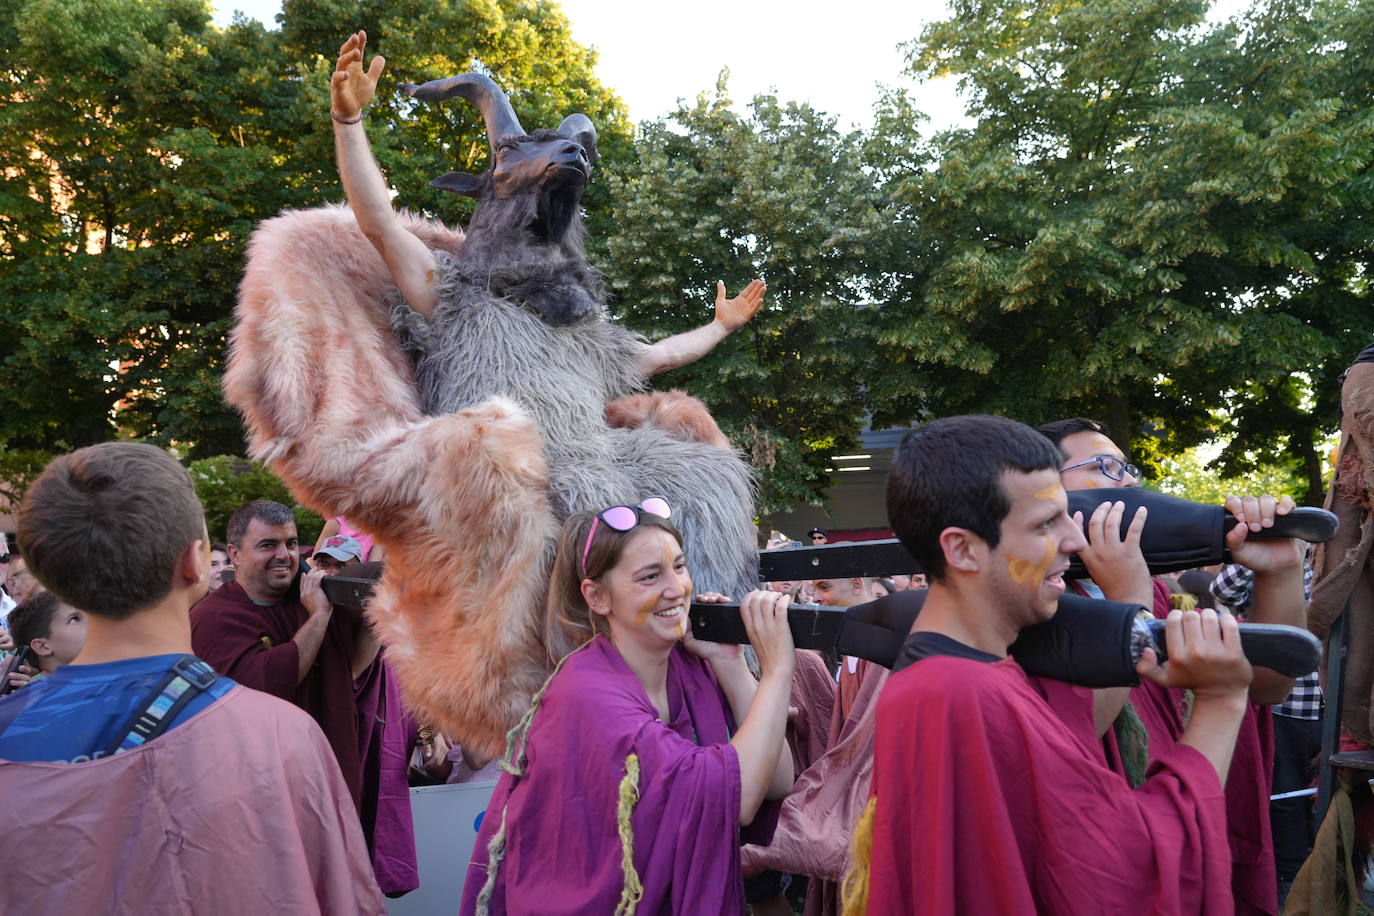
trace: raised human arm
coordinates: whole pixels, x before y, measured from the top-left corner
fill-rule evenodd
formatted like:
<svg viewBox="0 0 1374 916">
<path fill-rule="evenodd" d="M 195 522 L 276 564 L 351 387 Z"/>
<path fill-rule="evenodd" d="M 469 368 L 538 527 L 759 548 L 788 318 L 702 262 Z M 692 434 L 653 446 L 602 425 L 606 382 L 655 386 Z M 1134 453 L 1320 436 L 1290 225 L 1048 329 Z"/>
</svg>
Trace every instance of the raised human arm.
<svg viewBox="0 0 1374 916">
<path fill-rule="evenodd" d="M 1307 624 L 1306 604 L 1303 588 L 1303 549 L 1300 542 L 1290 539 L 1254 541 L 1246 540 L 1250 533 L 1272 526 L 1274 518 L 1292 511 L 1296 503 L 1289 497 L 1264 496 L 1228 497 L 1226 507 L 1239 522 L 1227 535 L 1227 545 L 1235 562 L 1250 569 L 1255 573 L 1247 619 L 1249 623 L 1283 624 L 1306 629 Z M 1256 667 L 1249 694 L 1251 702 L 1261 705 L 1281 704 L 1292 690 L 1294 679 L 1268 668 Z"/>
<path fill-rule="evenodd" d="M 333 614 L 333 607 L 323 592 L 321 583 L 326 574 L 323 570 L 311 570 L 300 577 L 300 601 L 307 613 L 307 621 L 296 631 L 291 640 L 296 646 L 298 658 L 297 684 L 303 681 L 310 671 L 318 654 Z"/>
<path fill-rule="evenodd" d="M 717 282 L 716 317 L 712 322 L 696 329 L 667 338 L 648 347 L 640 358 L 639 369 L 643 375 L 653 375 L 692 363 L 704 356 L 729 335 L 749 321 L 760 308 L 766 288 L 764 281 L 757 279 L 748 284 L 736 298 L 726 299 L 724 282 Z"/>
<path fill-rule="evenodd" d="M 788 597 L 780 593 L 756 591 L 746 595 L 741 604 L 741 614 L 761 667 L 761 678 L 756 684 L 741 655 L 731 664 L 712 661 L 717 677 L 740 727 L 730 741 L 739 759 L 741 785 L 740 802 L 740 824 L 750 824 L 763 800 L 784 797 L 792 787 L 794 776 L 791 754 L 785 752 L 785 731 L 795 659 L 795 651 L 787 621 Z"/>
<path fill-rule="evenodd" d="M 1230 614 L 1205 609 L 1198 612 L 1172 611 L 1166 621 L 1168 663 L 1159 667 L 1153 651 L 1147 649 L 1137 668 L 1140 674 L 1165 687 L 1192 689 L 1194 697 L 1193 710 L 1179 742 L 1197 750 L 1213 765 L 1223 786 L 1226 781 L 1241 723 L 1246 711 L 1252 669 L 1241 648 L 1238 624 Z"/>
<path fill-rule="evenodd" d="M 374 57 L 368 70 L 362 68 L 367 33 L 359 30 L 342 45 L 331 82 L 331 109 L 340 179 L 361 230 L 381 256 L 398 288 L 412 307 L 426 317 L 431 315 L 438 301 L 435 285 L 435 263 L 433 254 L 421 240 L 402 226 L 393 209 L 384 177 L 374 157 L 361 121 L 362 110 L 372 98 L 385 65 L 384 57 Z"/>
</svg>

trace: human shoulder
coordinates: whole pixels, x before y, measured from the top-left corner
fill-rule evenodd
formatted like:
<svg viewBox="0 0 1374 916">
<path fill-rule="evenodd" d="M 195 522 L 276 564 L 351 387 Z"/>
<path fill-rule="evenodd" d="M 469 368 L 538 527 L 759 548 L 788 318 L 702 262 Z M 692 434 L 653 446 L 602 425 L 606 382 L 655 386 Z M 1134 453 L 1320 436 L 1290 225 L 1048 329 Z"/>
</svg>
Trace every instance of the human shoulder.
<svg viewBox="0 0 1374 916">
<path fill-rule="evenodd" d="M 217 589 L 209 593 L 191 608 L 190 615 L 193 623 L 210 615 L 220 614 L 229 611 L 249 610 L 258 607 L 248 598 L 247 594 L 237 582 L 227 582 Z"/>
<path fill-rule="evenodd" d="M 541 704 L 543 710 L 556 710 L 561 714 L 608 720 L 630 715 L 656 716 L 641 683 L 605 637 L 599 636 L 566 657 L 552 677 Z"/>
<path fill-rule="evenodd" d="M 880 698 L 880 703 L 920 704 L 925 709 L 935 704 L 958 708 L 983 705 L 1013 696 L 1033 695 L 1026 676 L 1017 664 L 1009 659 L 993 662 L 944 655 L 925 658 L 892 675 L 885 686 Z"/>
</svg>

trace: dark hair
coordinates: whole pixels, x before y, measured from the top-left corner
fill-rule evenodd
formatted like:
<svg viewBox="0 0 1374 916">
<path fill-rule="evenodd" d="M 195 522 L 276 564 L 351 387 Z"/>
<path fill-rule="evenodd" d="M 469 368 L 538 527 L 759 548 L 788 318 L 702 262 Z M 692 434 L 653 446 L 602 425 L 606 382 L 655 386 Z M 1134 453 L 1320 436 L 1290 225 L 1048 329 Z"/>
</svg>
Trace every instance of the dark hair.
<svg viewBox="0 0 1374 916">
<path fill-rule="evenodd" d="M 1036 427 L 1036 431 L 1048 438 L 1061 452 L 1061 457 L 1068 457 L 1063 455 L 1062 444 L 1063 440 L 1070 435 L 1085 432 L 1097 432 L 1114 440 L 1105 424 L 1099 421 L 1087 418 L 1075 417 L 1046 423 Z"/>
<path fill-rule="evenodd" d="M 215 540 L 211 545 L 211 551 L 214 552 L 216 551 L 227 554 L 227 549 L 225 544 Z"/>
<path fill-rule="evenodd" d="M 669 520 L 646 512 L 640 512 L 638 525 L 628 531 L 620 532 L 603 523 L 599 524 L 587 553 L 585 573 L 581 567 L 583 548 L 596 512 L 584 511 L 573 515 L 565 522 L 560 536 L 550 579 L 545 618 L 545 645 L 550 661 L 554 663 L 604 630 L 604 620 L 589 608 L 581 592 L 581 582 L 585 577 L 596 581 L 619 562 L 624 545 L 632 534 L 644 528 L 655 528 L 667 531 L 682 545 L 682 535 Z"/>
<path fill-rule="evenodd" d="M 108 619 L 122 619 L 164 598 L 173 587 L 176 564 L 191 542 L 207 539 L 203 514 L 188 472 L 166 452 L 147 444 L 112 442 L 91 446 L 54 459 L 30 488 L 21 509 L 17 528 L 27 564 L 36 578 L 66 604 Z"/>
<path fill-rule="evenodd" d="M 887 484 L 888 519 L 897 537 L 919 563 L 930 580 L 943 580 L 946 565 L 938 536 L 948 526 L 969 529 L 995 548 L 1000 540 L 1000 525 L 1011 506 L 1001 481 L 1005 471 L 1029 472 L 1057 468 L 1060 455 L 1047 438 L 1022 423 L 996 416 L 970 415 L 937 420 L 906 434 L 894 454 Z"/>
<path fill-rule="evenodd" d="M 26 599 L 13 608 L 8 618 L 8 626 L 17 648 L 27 647 L 33 639 L 48 638 L 52 632 L 52 623 L 61 605 L 57 597 L 47 590 L 38 588 Z"/>
<path fill-rule="evenodd" d="M 295 515 L 290 508 L 271 500 L 253 500 L 236 509 L 229 519 L 227 527 L 227 542 L 241 549 L 243 539 L 253 519 L 258 519 L 269 525 L 278 526 L 296 523 Z"/>
<path fill-rule="evenodd" d="M 1211 590 L 1211 585 L 1216 576 L 1203 570 L 1193 569 L 1184 572 L 1178 576 L 1178 584 L 1183 593 L 1190 594 L 1196 598 L 1198 608 L 1204 608 L 1215 607 L 1216 603 Z"/>
</svg>

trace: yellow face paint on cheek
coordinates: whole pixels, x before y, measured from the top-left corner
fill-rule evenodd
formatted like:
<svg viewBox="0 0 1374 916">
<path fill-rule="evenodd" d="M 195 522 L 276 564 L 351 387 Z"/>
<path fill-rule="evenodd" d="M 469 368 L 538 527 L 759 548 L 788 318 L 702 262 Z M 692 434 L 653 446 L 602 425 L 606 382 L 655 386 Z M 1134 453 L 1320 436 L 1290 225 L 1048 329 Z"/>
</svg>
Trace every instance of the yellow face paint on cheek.
<svg viewBox="0 0 1374 916">
<path fill-rule="evenodd" d="M 1082 489 L 1094 489 L 1101 488 L 1100 482 L 1093 478 L 1089 477 L 1090 478 L 1084 478 L 1081 482 Z"/>
<path fill-rule="evenodd" d="M 1030 561 L 1010 554 L 1007 559 L 1008 570 L 1013 581 L 1019 584 L 1029 586 L 1036 586 L 1044 579 L 1054 561 L 1056 552 L 1053 540 L 1049 535 L 1042 535 L 1045 551 L 1043 557 L 1038 561 Z"/>
<path fill-rule="evenodd" d="M 653 595 L 648 597 L 643 605 L 636 614 L 635 621 L 636 626 L 644 624 L 649 615 L 653 613 L 658 602 L 658 595 Z"/>
</svg>

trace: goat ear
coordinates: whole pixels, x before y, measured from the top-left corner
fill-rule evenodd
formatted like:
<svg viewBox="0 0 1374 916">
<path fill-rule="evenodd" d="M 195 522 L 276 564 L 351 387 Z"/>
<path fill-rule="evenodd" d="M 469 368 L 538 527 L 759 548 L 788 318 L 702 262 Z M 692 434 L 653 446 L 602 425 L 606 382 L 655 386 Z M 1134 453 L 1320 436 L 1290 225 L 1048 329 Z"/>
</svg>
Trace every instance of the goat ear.
<svg viewBox="0 0 1374 916">
<path fill-rule="evenodd" d="M 451 171 L 430 182 L 431 187 L 473 198 L 479 198 L 481 194 L 481 181 L 480 177 L 456 171 Z"/>
<path fill-rule="evenodd" d="M 600 158 L 596 147 L 597 134 L 594 126 L 587 116 L 581 113 L 570 115 L 564 119 L 557 130 L 558 135 L 573 140 L 581 145 L 586 152 L 590 163 L 595 164 Z"/>
</svg>

